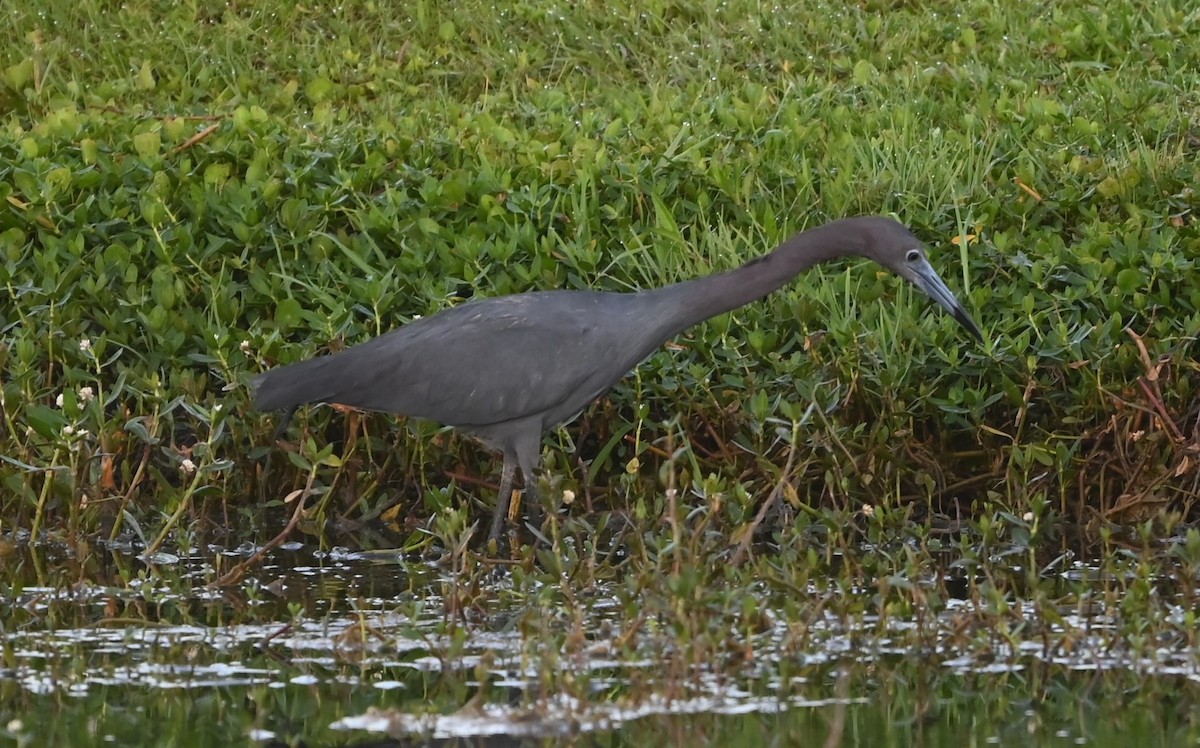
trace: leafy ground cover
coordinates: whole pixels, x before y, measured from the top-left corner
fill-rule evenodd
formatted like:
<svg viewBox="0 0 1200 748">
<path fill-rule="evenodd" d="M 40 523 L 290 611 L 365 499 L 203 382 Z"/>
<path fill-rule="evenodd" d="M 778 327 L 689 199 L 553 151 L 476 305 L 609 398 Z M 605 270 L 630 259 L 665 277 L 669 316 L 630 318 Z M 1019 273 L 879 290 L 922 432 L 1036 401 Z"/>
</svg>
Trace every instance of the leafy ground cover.
<svg viewBox="0 0 1200 748">
<path fill-rule="evenodd" d="M 283 4 L 47 3 L 8 11 L 0 33 L 0 375 L 0 513 L 7 528 L 139 531 L 149 540 L 205 517 L 233 526 L 305 487 L 320 497 L 314 518 L 359 524 L 383 516 L 451 538 L 482 510 L 464 497 L 485 494 L 498 469 L 491 456 L 435 424 L 317 410 L 293 428 L 287 456 L 271 445 L 272 418 L 249 410 L 247 379 L 265 367 L 344 346 L 469 298 L 544 288 L 640 289 L 738 265 L 803 227 L 853 213 L 892 213 L 914 228 L 990 339 L 979 347 L 892 277 L 860 262 L 817 269 L 766 300 L 697 327 L 644 365 L 578 421 L 552 437 L 545 462 L 550 495 L 641 519 L 661 517 L 672 496 L 736 538 L 747 535 L 764 497 L 777 492 L 785 517 L 812 507 L 888 506 L 974 518 L 1003 511 L 1026 522 L 1130 523 L 1157 516 L 1192 517 L 1200 474 L 1200 404 L 1195 340 L 1200 328 L 1200 235 L 1196 229 L 1200 47 L 1181 42 L 1198 21 L 1190 3 L 896 4 L 602 3 L 343 3 L 334 8 Z"/>
</svg>

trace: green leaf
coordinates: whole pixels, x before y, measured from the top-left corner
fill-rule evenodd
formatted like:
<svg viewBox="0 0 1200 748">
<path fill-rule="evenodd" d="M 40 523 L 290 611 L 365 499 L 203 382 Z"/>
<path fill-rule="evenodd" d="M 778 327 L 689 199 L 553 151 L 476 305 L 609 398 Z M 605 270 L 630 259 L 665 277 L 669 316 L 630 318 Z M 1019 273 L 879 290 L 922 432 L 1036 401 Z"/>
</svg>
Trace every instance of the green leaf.
<svg viewBox="0 0 1200 748">
<path fill-rule="evenodd" d="M 151 66 L 149 62 L 144 60 L 136 77 L 136 85 L 138 89 L 145 91 L 154 89 L 156 85 L 156 80 Z"/>
<path fill-rule="evenodd" d="M 229 179 L 231 171 L 229 164 L 223 163 L 214 163 L 206 167 L 204 173 L 204 180 L 205 184 L 216 187 L 222 186 Z"/>
<path fill-rule="evenodd" d="M 279 302 L 276 307 L 275 314 L 275 320 L 280 326 L 289 327 L 295 326 L 301 322 L 303 309 L 299 302 L 295 299 L 289 297 Z"/>
<path fill-rule="evenodd" d="M 1117 285 L 1120 290 L 1123 294 L 1130 294 L 1136 290 L 1144 284 L 1144 277 L 1142 271 L 1135 269 L 1129 268 L 1119 272 L 1116 279 Z"/>
<path fill-rule="evenodd" d="M 153 163 L 159 160 L 161 145 L 161 134 L 156 130 L 136 134 L 133 138 L 133 143 L 135 151 L 142 160 L 148 162 Z"/>
<path fill-rule="evenodd" d="M 96 141 L 90 138 L 85 138 L 80 141 L 81 154 L 84 163 L 90 165 L 95 163 L 98 157 L 98 149 Z"/>
<path fill-rule="evenodd" d="M 61 435 L 61 431 L 68 421 L 60 410 L 40 404 L 36 404 L 29 407 L 26 411 L 26 415 L 29 425 L 41 436 L 48 439 L 58 439 Z"/>
<path fill-rule="evenodd" d="M 34 68 L 34 63 L 32 58 L 28 57 L 21 62 L 8 67 L 4 71 L 3 77 L 8 86 L 19 91 L 32 81 Z"/>
<path fill-rule="evenodd" d="M 878 72 L 874 66 L 867 60 L 863 59 L 855 63 L 853 70 L 853 80 L 857 85 L 864 86 L 870 84 L 878 76 Z"/>
<path fill-rule="evenodd" d="M 335 87 L 332 81 L 328 77 L 321 76 L 314 79 L 307 84 L 305 88 L 306 96 L 314 103 L 318 103 L 323 101 L 330 96 Z"/>
<path fill-rule="evenodd" d="M 422 216 L 417 221 L 417 226 L 422 232 L 428 235 L 438 235 L 440 227 L 438 223 L 434 220 L 428 217 Z"/>
<path fill-rule="evenodd" d="M 124 426 L 124 430 L 134 435 L 144 443 L 148 445 L 154 445 L 158 443 L 159 439 L 151 434 L 146 427 L 144 423 L 144 417 L 140 416 L 131 419 L 126 422 Z"/>
</svg>

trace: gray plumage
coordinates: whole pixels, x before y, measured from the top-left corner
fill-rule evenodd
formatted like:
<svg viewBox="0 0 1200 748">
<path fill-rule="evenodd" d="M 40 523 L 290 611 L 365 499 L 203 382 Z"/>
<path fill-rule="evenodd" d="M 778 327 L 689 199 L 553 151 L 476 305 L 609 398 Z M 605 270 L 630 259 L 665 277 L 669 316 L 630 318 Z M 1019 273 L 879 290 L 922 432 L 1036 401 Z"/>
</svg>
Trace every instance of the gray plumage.
<svg viewBox="0 0 1200 748">
<path fill-rule="evenodd" d="M 520 467 L 528 493 L 532 492 L 543 432 L 571 419 L 669 339 L 707 318 L 735 309 L 771 293 L 814 264 L 847 255 L 871 258 L 922 289 L 982 341 L 978 328 L 926 260 L 920 243 L 903 225 L 884 217 L 860 217 L 836 221 L 795 235 L 771 252 L 734 270 L 635 294 L 574 290 L 533 292 L 473 301 L 414 322 L 343 351 L 266 371 L 253 379 L 255 406 L 261 410 L 293 409 L 307 403 L 336 403 L 366 410 L 388 412 L 438 421 L 473 435 L 504 454 L 501 487 L 489 537 L 498 537 L 507 511 L 515 469 Z"/>
</svg>

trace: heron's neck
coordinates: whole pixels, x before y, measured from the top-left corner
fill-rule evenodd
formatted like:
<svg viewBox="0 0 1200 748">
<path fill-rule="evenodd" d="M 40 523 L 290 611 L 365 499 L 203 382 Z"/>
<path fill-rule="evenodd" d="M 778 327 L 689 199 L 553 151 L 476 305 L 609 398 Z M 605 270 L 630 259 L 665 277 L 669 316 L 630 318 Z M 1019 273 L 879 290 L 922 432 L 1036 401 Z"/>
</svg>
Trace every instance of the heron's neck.
<svg viewBox="0 0 1200 748">
<path fill-rule="evenodd" d="M 668 286 L 657 292 L 674 300 L 675 304 L 663 305 L 671 310 L 666 318 L 659 320 L 672 336 L 706 319 L 729 311 L 761 298 L 787 284 L 800 273 L 816 264 L 839 257 L 856 254 L 855 248 L 848 246 L 844 236 L 839 239 L 839 232 L 830 228 L 835 224 L 828 224 L 791 237 L 771 252 L 734 270 Z"/>
</svg>

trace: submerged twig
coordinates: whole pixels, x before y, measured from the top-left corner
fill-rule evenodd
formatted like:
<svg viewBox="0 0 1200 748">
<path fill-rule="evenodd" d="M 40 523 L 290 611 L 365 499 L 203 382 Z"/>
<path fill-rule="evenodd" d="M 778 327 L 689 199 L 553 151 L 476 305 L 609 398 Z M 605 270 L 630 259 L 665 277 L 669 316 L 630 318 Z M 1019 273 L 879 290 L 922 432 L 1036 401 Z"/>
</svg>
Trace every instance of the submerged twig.
<svg viewBox="0 0 1200 748">
<path fill-rule="evenodd" d="M 310 495 L 316 472 L 312 471 L 309 476 L 308 482 L 297 499 L 297 505 L 288 523 L 280 533 L 261 547 L 250 557 L 213 582 L 209 583 L 209 588 L 226 586 L 239 582 L 250 568 L 260 562 L 267 552 L 282 544 L 297 525 L 302 515 L 306 498 Z"/>
</svg>

